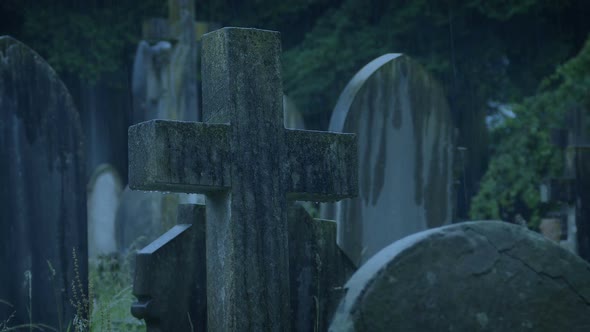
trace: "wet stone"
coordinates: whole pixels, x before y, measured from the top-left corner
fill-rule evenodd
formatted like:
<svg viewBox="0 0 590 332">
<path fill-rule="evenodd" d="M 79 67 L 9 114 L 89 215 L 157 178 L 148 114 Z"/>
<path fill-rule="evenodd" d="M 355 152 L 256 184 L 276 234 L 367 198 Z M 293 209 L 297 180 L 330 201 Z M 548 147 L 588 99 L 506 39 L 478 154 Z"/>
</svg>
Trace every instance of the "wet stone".
<svg viewBox="0 0 590 332">
<path fill-rule="evenodd" d="M 356 136 L 349 134 L 323 133 L 284 129 L 280 63 L 279 33 L 254 29 L 224 28 L 203 36 L 203 123 L 154 120 L 129 127 L 130 185 L 132 189 L 206 194 L 207 298 L 208 328 L 216 331 L 287 330 L 290 324 L 287 199 L 332 201 L 357 195 Z"/>
<path fill-rule="evenodd" d="M 76 300 L 72 291 L 72 284 L 76 277 L 83 281 L 87 279 L 86 185 L 83 149 L 83 137 L 79 117 L 68 91 L 53 69 L 37 54 L 25 45 L 10 37 L 0 37 L 0 270 L 0 322 L 14 314 L 10 322 L 11 326 L 28 323 L 45 324 L 61 331 L 74 320 L 75 309 L 69 300 Z M 73 249 L 77 252 L 77 277 L 73 256 Z"/>
<path fill-rule="evenodd" d="M 478 221 L 461 223 L 420 232 L 397 241 L 379 252 L 354 274 L 345 286 L 346 295 L 341 302 L 329 331 L 580 331 L 587 331 L 590 327 L 590 265 L 580 258 L 539 234 L 517 225 L 495 221 Z"/>
<path fill-rule="evenodd" d="M 335 219 L 338 224 L 338 243 L 358 267 L 382 248 L 407 235 L 451 222 L 453 215 L 452 203 L 453 183 L 452 173 L 453 151 L 453 128 L 450 111 L 442 88 L 419 64 L 403 54 L 386 54 L 370 62 L 353 77 L 341 94 L 332 114 L 329 132 L 349 132 L 358 134 L 358 161 L 359 197 L 334 204 L 323 206 L 321 216 L 327 219 Z"/>
</svg>

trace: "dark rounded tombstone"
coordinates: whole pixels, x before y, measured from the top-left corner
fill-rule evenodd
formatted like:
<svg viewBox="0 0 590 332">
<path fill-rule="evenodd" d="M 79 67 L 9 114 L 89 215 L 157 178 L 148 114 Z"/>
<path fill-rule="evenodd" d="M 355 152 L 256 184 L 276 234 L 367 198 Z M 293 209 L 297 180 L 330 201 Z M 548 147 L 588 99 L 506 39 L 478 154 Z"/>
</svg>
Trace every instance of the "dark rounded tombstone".
<svg viewBox="0 0 590 332">
<path fill-rule="evenodd" d="M 331 331 L 577 331 L 590 331 L 590 265 L 578 257 L 538 234 L 516 225 L 494 221 L 482 221 L 457 224 L 424 231 L 407 237 L 394 243 L 382 250 L 357 271 L 345 286 L 346 294 L 339 306 L 330 327 Z"/>
<path fill-rule="evenodd" d="M 0 300 L 0 322 L 14 314 L 9 324 L 13 326 L 24 323 L 45 324 L 62 331 L 74 320 L 75 309 L 69 301 L 78 302 L 81 291 L 78 286 L 75 294 L 71 286 L 78 277 L 82 286 L 87 279 L 87 247 L 86 198 L 82 133 L 79 118 L 69 93 L 54 71 L 40 56 L 23 44 L 9 37 L 0 37 Z M 74 248 L 77 253 L 77 268 L 73 255 Z"/>
</svg>

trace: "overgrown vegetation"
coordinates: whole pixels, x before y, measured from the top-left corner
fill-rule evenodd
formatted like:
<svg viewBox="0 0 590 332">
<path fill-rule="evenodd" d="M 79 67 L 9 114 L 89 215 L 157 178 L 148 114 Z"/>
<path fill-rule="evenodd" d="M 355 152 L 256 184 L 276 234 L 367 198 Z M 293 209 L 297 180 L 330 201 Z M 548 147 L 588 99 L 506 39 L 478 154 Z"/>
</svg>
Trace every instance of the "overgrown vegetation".
<svg viewBox="0 0 590 332">
<path fill-rule="evenodd" d="M 7 19 L 1 26 L 4 30 L 0 34 L 8 33 L 23 41 L 44 57 L 53 68 L 61 74 L 76 75 L 86 80 L 94 81 L 105 73 L 122 70 L 130 60 L 137 42 L 140 37 L 142 19 L 147 17 L 165 15 L 166 2 L 153 0 L 141 1 L 126 0 L 112 1 L 60 1 L 38 0 L 33 1 L 3 0 L 0 4 L 0 12 L 4 11 Z"/>
<path fill-rule="evenodd" d="M 77 253 L 73 250 L 75 277 L 71 284 L 72 296 L 70 303 L 75 309 L 76 314 L 72 322 L 64 322 L 63 326 L 57 328 L 29 321 L 27 324 L 11 325 L 12 316 L 7 317 L 0 321 L 0 332 L 19 331 L 26 329 L 33 331 L 81 332 L 106 332 L 121 331 L 138 332 L 145 331 L 145 325 L 143 321 L 138 320 L 130 315 L 130 305 L 136 300 L 132 293 L 132 281 L 131 260 L 132 254 L 121 256 L 117 254 L 101 256 L 89 263 L 89 280 L 82 280 L 80 276 Z M 0 305 L 12 306 L 9 302 L 0 299 Z"/>
<path fill-rule="evenodd" d="M 504 124 L 493 131 L 493 157 L 482 181 L 479 193 L 474 197 L 470 215 L 475 219 L 512 219 L 515 214 L 521 214 L 528 220 L 530 226 L 537 228 L 540 218 L 554 206 L 540 203 L 539 185 L 544 178 L 561 176 L 563 165 L 563 151 L 550 142 L 551 130 L 560 128 L 565 125 L 565 120 L 570 112 L 581 109 L 587 113 L 590 108 L 590 37 L 581 52 L 574 58 L 558 68 L 556 72 L 543 81 L 537 94 L 514 106 L 515 118 L 507 119 Z M 590 127 L 586 123 L 585 129 L 590 134 Z"/>
</svg>

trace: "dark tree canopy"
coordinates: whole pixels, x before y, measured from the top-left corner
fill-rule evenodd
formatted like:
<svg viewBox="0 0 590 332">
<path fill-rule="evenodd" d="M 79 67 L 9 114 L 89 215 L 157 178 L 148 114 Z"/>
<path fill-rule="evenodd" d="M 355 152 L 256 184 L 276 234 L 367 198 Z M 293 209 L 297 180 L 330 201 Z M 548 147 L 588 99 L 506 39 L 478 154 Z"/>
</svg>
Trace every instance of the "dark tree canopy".
<svg viewBox="0 0 590 332">
<path fill-rule="evenodd" d="M 502 217 L 499 207 L 513 215 L 517 210 L 535 218 L 540 214 L 531 187 L 521 186 L 517 180 L 499 187 L 501 174 L 532 165 L 527 176 L 537 179 L 557 169 L 547 164 L 556 152 L 546 147 L 546 125 L 554 116 L 543 109 L 562 108 L 561 97 L 586 106 L 579 98 L 588 92 L 588 62 L 583 61 L 585 49 L 575 61 L 567 62 L 580 52 L 590 30 L 590 2 L 583 0 L 552 1 L 544 0 L 467 0 L 463 1 L 393 0 L 271 0 L 209 0 L 196 2 L 196 19 L 203 21 L 213 21 L 225 26 L 255 27 L 281 31 L 283 47 L 283 78 L 285 91 L 304 113 L 309 128 L 326 129 L 331 111 L 346 82 L 365 64 L 383 53 L 406 53 L 421 63 L 443 83 L 458 129 L 458 145 L 466 147 L 469 157 L 464 160 L 462 179 L 467 185 L 458 198 L 466 208 L 479 189 L 479 177 L 488 170 L 472 213 L 473 217 Z M 82 2 L 70 0 L 2 0 L 0 4 L 0 34 L 9 34 L 23 41 L 41 54 L 60 73 L 94 80 L 106 73 L 128 69 L 140 35 L 142 19 L 166 15 L 166 0 L 95 0 Z M 513 105 L 518 116 L 488 136 L 484 117 L 498 111 L 498 105 Z M 516 153 L 532 153 L 532 159 L 518 162 L 507 158 L 508 150 L 533 146 L 537 147 Z M 567 93 L 570 80 L 581 92 Z M 538 122 L 540 130 L 529 135 L 535 129 L 527 124 Z M 495 207 L 480 202 L 497 202 Z M 545 85 L 540 84 L 546 77 L 551 77 Z M 529 139 L 531 143 L 514 143 Z M 493 154 L 487 149 L 490 142 Z"/>
</svg>

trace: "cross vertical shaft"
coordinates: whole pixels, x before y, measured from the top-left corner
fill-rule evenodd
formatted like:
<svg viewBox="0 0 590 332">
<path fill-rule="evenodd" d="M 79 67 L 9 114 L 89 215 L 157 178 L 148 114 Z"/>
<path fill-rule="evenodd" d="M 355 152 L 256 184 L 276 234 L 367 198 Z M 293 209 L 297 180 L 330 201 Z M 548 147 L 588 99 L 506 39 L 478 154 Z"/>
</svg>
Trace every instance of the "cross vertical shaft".
<svg viewBox="0 0 590 332">
<path fill-rule="evenodd" d="M 280 42 L 278 33 L 251 29 L 223 29 L 203 37 L 203 97 L 204 121 L 211 123 L 230 123 L 229 135 L 230 178 L 240 180 L 233 182 L 229 191 L 207 195 L 208 211 L 214 211 L 209 215 L 207 232 L 208 272 L 209 326 L 213 331 L 260 331 L 264 330 L 283 331 L 289 329 L 289 276 L 286 195 L 287 189 L 284 171 L 286 167 L 282 104 L 282 94 L 280 70 Z"/>
</svg>

